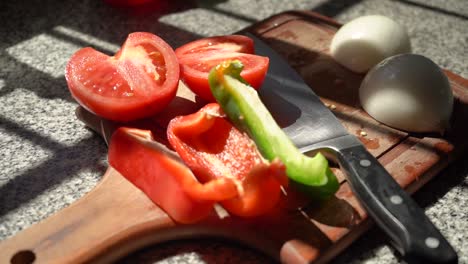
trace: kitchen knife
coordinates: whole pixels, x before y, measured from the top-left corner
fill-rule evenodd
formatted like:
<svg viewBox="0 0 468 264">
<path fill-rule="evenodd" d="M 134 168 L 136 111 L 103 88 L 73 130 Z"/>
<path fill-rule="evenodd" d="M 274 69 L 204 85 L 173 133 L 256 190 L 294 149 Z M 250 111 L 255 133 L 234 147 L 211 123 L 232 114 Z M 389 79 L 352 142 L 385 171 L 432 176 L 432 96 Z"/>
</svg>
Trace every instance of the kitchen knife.
<svg viewBox="0 0 468 264">
<path fill-rule="evenodd" d="M 254 39 L 256 54 L 270 57 L 270 66 L 267 76 L 262 87 L 259 91 L 259 95 L 276 120 L 297 147 L 304 153 L 312 153 L 320 150 L 332 154 L 346 175 L 351 188 L 367 212 L 377 224 L 390 238 L 395 247 L 409 263 L 457 263 L 457 255 L 451 246 L 427 217 L 422 210 L 398 184 L 379 162 L 376 158 L 372 156 L 355 136 L 349 134 L 330 110 L 323 104 L 319 98 L 294 69 L 292 69 L 284 59 L 261 40 L 251 34 L 245 34 Z"/>
</svg>

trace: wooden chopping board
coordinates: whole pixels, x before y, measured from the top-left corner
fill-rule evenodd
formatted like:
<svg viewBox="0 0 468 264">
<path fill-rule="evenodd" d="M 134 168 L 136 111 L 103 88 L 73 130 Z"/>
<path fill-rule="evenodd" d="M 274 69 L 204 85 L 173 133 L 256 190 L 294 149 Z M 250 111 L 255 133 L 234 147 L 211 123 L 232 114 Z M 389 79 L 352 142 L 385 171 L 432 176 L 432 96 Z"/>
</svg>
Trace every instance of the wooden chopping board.
<svg viewBox="0 0 468 264">
<path fill-rule="evenodd" d="M 242 242 L 286 263 L 323 263 L 334 257 L 368 229 L 371 222 L 350 189 L 339 169 L 335 169 L 341 181 L 341 186 L 335 197 L 324 203 L 311 202 L 295 206 L 291 197 L 283 199 L 277 209 L 262 217 L 251 219 L 240 219 L 214 211 L 210 218 L 194 225 L 181 225 L 175 223 L 140 191 L 113 169 L 109 168 L 99 185 L 77 202 L 43 221 L 0 243 L 0 263 L 55 263 L 110 262 L 147 245 L 169 240 L 202 236 L 217 236 Z M 446 70 L 456 98 L 452 129 L 443 137 L 436 135 L 411 135 L 385 126 L 372 119 L 361 109 L 357 95 L 357 89 L 363 76 L 350 72 L 337 64 L 328 54 L 328 48 L 334 33 L 340 25 L 328 18 L 309 12 L 287 12 L 272 17 L 245 30 L 263 39 L 282 55 L 302 75 L 305 80 L 331 109 L 351 134 L 356 135 L 373 155 L 377 157 L 399 184 L 410 192 L 414 192 L 466 151 L 467 143 L 463 137 L 468 131 L 466 123 L 468 114 L 468 81 Z M 169 120 L 177 115 L 192 113 L 204 104 L 181 83 L 177 97 L 165 111 L 154 118 L 127 125 L 150 129 L 165 142 L 165 128 Z M 103 134 L 109 134 L 118 124 L 102 120 L 80 109 L 77 116 L 90 127 Z"/>
</svg>

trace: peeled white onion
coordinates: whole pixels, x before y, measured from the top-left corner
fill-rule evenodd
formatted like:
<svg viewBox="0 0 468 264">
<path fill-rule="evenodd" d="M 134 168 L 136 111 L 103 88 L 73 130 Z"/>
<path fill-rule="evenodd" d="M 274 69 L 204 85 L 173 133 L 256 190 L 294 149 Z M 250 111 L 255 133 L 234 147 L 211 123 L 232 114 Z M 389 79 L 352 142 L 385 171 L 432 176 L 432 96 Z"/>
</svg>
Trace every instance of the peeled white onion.
<svg viewBox="0 0 468 264">
<path fill-rule="evenodd" d="M 379 15 L 369 15 L 360 17 L 349 22 L 342 26 L 333 37 L 330 48 L 331 56 L 339 63 L 352 71 L 359 73 L 363 73 L 367 71 L 385 58 L 398 54 L 411 52 L 411 47 L 409 38 L 405 27 L 397 23 L 393 20 L 385 16 Z"/>
<path fill-rule="evenodd" d="M 360 102 L 365 111 L 375 119 L 389 126 L 402 130 L 412 132 L 442 132 L 448 127 L 453 108 L 453 94 L 448 79 L 441 69 L 431 60 L 421 55 L 411 54 L 401 54 L 386 59 L 378 64 L 368 72 L 361 84 L 359 91 Z"/>
</svg>

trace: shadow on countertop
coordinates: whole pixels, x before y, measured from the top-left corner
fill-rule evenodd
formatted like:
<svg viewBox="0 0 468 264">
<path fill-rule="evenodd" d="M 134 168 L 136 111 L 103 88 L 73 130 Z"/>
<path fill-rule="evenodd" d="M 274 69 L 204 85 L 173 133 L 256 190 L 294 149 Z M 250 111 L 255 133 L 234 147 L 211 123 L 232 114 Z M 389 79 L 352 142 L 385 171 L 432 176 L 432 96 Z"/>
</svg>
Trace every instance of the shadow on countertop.
<svg viewBox="0 0 468 264">
<path fill-rule="evenodd" d="M 118 46 L 122 43 L 129 32 L 138 31 L 146 31 L 155 32 L 168 41 L 172 46 L 176 47 L 199 36 L 172 26 L 158 22 L 160 16 L 174 12 L 178 12 L 198 7 L 196 1 L 173 1 L 166 11 L 144 12 L 137 15 L 126 9 L 108 6 L 101 1 L 27 1 L 2 2 L 0 10 L 0 17 L 8 18 L 3 26 L 0 47 L 0 65 L 9 65 L 0 71 L 0 78 L 4 81 L 4 85 L 0 91 L 0 97 L 12 92 L 21 80 L 21 88 L 30 90 L 43 98 L 59 98 L 69 101 L 73 101 L 66 88 L 66 83 L 63 76 L 55 77 L 16 59 L 8 48 L 24 42 L 30 39 L 44 34 L 79 47 L 90 45 L 109 54 L 115 51 L 114 45 Z M 0 121 L 2 128 L 29 139 L 40 145 L 44 144 L 55 153 L 47 162 L 18 176 L 0 189 L 2 196 L 0 203 L 0 216 L 5 214 L 28 202 L 52 186 L 59 183 L 74 173 L 67 171 L 68 167 L 76 171 L 83 167 L 90 166 L 99 171 L 104 169 L 92 164 L 94 159 L 83 161 L 79 156 L 83 149 L 92 144 L 96 144 L 96 139 L 88 139 L 77 143 L 71 150 L 48 140 L 28 129 L 3 118 L 0 112 Z M 432 204 L 448 190 L 462 182 L 465 188 L 467 183 L 461 178 L 450 177 L 450 181 L 446 181 L 441 177 L 437 177 L 425 187 L 418 192 L 415 197 L 419 204 L 426 207 Z M 335 16 L 345 9 L 362 1 L 328 1 L 313 10 L 328 16 Z M 373 231 L 364 247 L 359 241 L 346 252 L 360 251 L 364 255 L 370 249 L 386 242 L 379 231 Z M 42 182 L 34 188 L 23 192 L 28 194 L 18 198 L 17 190 L 22 188 L 33 178 Z M 224 1 L 216 1 L 200 1 L 209 9 L 216 11 L 215 5 Z M 53 165 L 54 170 L 44 173 L 44 169 L 48 168 L 50 164 L 68 159 L 68 163 L 59 166 Z M 65 29 L 74 34 L 68 35 L 56 28 Z M 53 43 L 43 50 L 53 48 Z M 467 174 L 457 173 L 460 177 Z M 105 146 L 100 147 L 105 152 Z M 105 43 L 96 42 L 96 39 Z"/>
<path fill-rule="evenodd" d="M 174 46 L 198 37 L 192 33 L 158 22 L 158 18 L 168 13 L 180 11 L 195 7 L 194 1 L 161 1 L 167 3 L 158 9 L 138 11 L 120 7 L 109 6 L 102 1 L 65 1 L 50 0 L 46 1 L 2 1 L 0 11 L 2 22 L 0 49 L 0 78 L 2 82 L 0 97 L 6 96 L 18 89 L 31 91 L 42 99 L 62 99 L 69 102 L 74 102 L 68 90 L 63 73 L 67 60 L 72 53 L 82 47 L 89 46 L 111 55 L 124 41 L 128 33 L 136 31 L 147 31 L 156 33 Z M 95 147 L 101 140 L 95 137 L 85 139 L 71 146 L 64 145 L 6 117 L 0 112 L 1 128 L 7 132 L 52 152 L 49 158 L 37 167 L 33 167 L 9 180 L 0 187 L 0 217 L 30 201 L 51 187 L 59 184 L 82 169 L 91 169 L 103 174 L 105 169 L 94 163 L 105 155 L 105 146 Z M 89 152 L 91 147 L 102 150 L 93 157 L 81 157 L 83 153 Z M 37 105 L 32 107 L 42 107 Z"/>
<path fill-rule="evenodd" d="M 69 102 L 75 102 L 68 91 L 63 71 L 71 51 L 88 45 L 107 54 L 113 54 L 123 42 L 129 32 L 144 31 L 156 33 L 174 47 L 200 37 L 197 35 L 158 21 L 161 16 L 200 7 L 216 12 L 222 12 L 215 5 L 226 2 L 222 0 L 188 1 L 182 0 L 158 1 L 158 5 L 130 8 L 118 6 L 111 6 L 102 1 L 91 0 L 83 1 L 36 0 L 32 1 L 22 0 L 18 1 L 2 1 L 0 11 L 0 15 L 3 19 L 0 47 L 0 77 L 3 81 L 0 97 L 5 96 L 15 91 L 18 87 L 35 93 L 38 97 L 46 99 L 62 99 Z M 80 149 L 91 143 L 78 143 L 73 150 L 66 148 L 55 142 L 46 139 L 25 127 L 2 117 L 2 128 L 17 135 L 53 151 L 54 155 L 49 161 L 14 178 L 1 188 L 2 197 L 0 215 L 4 215 L 10 211 L 29 201 L 50 187 L 63 181 L 73 173 L 61 166 L 51 165 L 60 163 L 59 159 L 69 156 L 79 155 Z M 317 8 L 329 15 L 333 15 L 359 1 L 354 1 L 344 4 L 339 1 L 329 1 Z M 93 166 L 76 157 L 69 160 L 68 166 L 77 170 L 82 166 Z M 39 179 L 41 183 L 26 191 L 21 191 L 21 198 L 18 190 L 23 189 L 32 178 Z M 43 174 L 44 166 L 54 168 L 53 173 Z M 63 43 L 71 47 L 66 51 L 60 50 Z M 225 15 L 236 17 L 236 12 L 223 12 Z M 37 53 L 41 54 L 41 60 L 37 60 Z"/>
</svg>

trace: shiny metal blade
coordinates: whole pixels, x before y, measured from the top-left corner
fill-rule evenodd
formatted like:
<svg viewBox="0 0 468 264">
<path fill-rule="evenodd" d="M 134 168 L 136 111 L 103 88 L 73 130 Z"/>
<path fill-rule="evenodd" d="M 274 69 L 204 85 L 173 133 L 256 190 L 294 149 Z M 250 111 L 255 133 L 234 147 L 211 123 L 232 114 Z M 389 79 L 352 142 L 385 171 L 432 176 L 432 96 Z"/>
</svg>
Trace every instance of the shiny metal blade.
<svg viewBox="0 0 468 264">
<path fill-rule="evenodd" d="M 398 251 L 413 263 L 457 263 L 458 259 L 456 252 L 427 217 L 424 212 L 399 185 L 379 162 L 361 143 L 355 136 L 349 134 L 329 109 L 323 105 L 318 96 L 308 87 L 297 73 L 285 61 L 263 42 L 251 36 L 255 41 L 257 54 L 270 57 L 270 66 L 265 83 L 260 90 L 260 96 L 279 124 L 302 152 L 313 151 L 322 148 L 328 148 L 334 150 L 336 160 L 347 177 L 347 181 L 356 196 L 369 214 L 375 221 L 388 235 Z M 432 247 L 427 245 L 428 239 L 436 241 L 438 246 Z M 392 202 L 389 198 L 398 197 L 399 203 Z"/>
<path fill-rule="evenodd" d="M 255 41 L 255 48 L 256 54 L 269 57 L 270 61 L 270 66 L 264 83 L 259 91 L 259 94 L 262 100 L 280 126 L 299 149 L 307 148 L 312 145 L 316 145 L 322 142 L 348 135 L 348 133 L 331 111 L 323 104 L 319 98 L 308 85 L 304 82 L 299 74 L 293 69 L 289 65 L 285 60 L 265 43 L 249 33 L 248 35 Z"/>
</svg>

